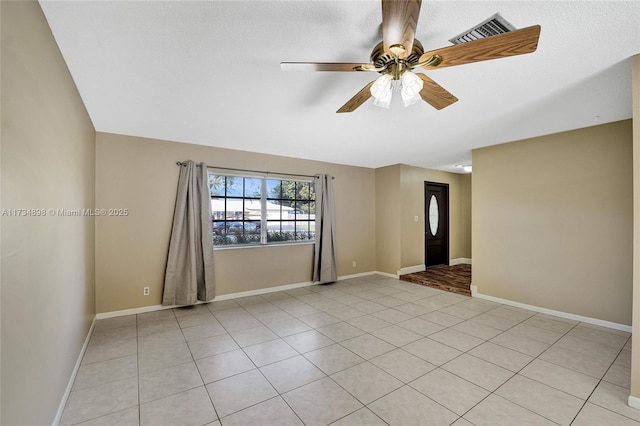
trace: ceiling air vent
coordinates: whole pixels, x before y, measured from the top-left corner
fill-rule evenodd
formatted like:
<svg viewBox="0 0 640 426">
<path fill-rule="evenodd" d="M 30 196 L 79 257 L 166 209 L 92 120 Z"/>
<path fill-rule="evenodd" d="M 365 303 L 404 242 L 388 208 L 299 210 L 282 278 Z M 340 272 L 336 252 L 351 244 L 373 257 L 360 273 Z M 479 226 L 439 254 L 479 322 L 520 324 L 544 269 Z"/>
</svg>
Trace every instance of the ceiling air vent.
<svg viewBox="0 0 640 426">
<path fill-rule="evenodd" d="M 468 30 L 449 40 L 454 44 L 459 44 L 508 32 L 512 31 L 516 29 L 512 24 L 507 21 L 498 13 L 495 14 L 480 24 Z"/>
</svg>

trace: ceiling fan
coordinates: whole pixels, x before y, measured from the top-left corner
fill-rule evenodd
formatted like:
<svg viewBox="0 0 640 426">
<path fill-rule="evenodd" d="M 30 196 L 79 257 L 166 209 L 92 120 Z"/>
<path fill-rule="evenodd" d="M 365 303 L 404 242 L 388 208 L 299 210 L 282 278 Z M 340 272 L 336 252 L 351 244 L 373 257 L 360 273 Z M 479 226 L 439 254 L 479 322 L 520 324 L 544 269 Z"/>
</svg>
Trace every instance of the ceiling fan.
<svg viewBox="0 0 640 426">
<path fill-rule="evenodd" d="M 429 70 L 530 53 L 536 51 L 541 27 L 537 25 L 426 52 L 421 43 L 414 37 L 420 12 L 421 0 L 382 0 L 382 30 L 383 40 L 371 50 L 370 63 L 281 62 L 282 71 L 309 71 L 376 72 L 382 74 L 378 79 L 369 83 L 339 109 L 337 113 L 352 112 L 373 96 L 375 105 L 386 108 L 390 105 L 393 81 L 400 81 L 404 106 L 410 105 L 420 98 L 439 110 L 454 103 L 459 100 L 444 88 L 424 74 L 412 71 L 421 68 Z"/>
</svg>

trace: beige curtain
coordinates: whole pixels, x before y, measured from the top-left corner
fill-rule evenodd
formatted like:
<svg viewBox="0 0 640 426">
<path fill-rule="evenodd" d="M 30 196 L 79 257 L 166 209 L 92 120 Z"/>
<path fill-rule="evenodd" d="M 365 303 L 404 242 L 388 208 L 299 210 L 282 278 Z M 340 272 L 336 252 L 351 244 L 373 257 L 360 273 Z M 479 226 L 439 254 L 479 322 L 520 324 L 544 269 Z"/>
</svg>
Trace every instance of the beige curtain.
<svg viewBox="0 0 640 426">
<path fill-rule="evenodd" d="M 209 301 L 214 298 L 213 243 L 212 237 L 211 202 L 208 184 L 207 167 L 204 163 L 197 164 L 192 161 L 187 161 L 181 165 L 165 277 L 162 305 L 194 305 L 198 300 Z"/>
<path fill-rule="evenodd" d="M 316 203 L 316 221 L 313 281 L 320 284 L 333 282 L 337 281 L 336 253 L 335 242 L 335 216 L 333 182 L 333 177 L 328 175 L 317 175 L 315 179 Z"/>
</svg>

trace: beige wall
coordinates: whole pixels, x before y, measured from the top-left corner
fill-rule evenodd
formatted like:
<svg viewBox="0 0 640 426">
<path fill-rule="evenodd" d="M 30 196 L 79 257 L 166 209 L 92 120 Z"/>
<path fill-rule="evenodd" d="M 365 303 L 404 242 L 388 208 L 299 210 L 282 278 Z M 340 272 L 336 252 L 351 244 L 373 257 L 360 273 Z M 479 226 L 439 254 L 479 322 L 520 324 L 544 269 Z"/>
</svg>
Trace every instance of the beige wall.
<svg viewBox="0 0 640 426">
<path fill-rule="evenodd" d="M 2 416 L 0 423 L 4 425 L 40 425 L 52 423 L 95 313 L 94 274 L 94 219 L 87 217 L 54 217 L 47 213 L 47 217 L 21 217 L 3 216 L 1 220 L 2 244 L 2 332 Z M 2 154 L 1 175 L 2 208 L 7 209 L 27 208 L 50 209 L 92 208 L 94 203 L 94 184 L 95 132 L 40 8 L 36 2 L 4 2 L 0 3 L 1 15 Z"/>
<path fill-rule="evenodd" d="M 395 274 L 401 269 L 423 265 L 425 261 L 424 240 L 425 225 L 424 216 L 424 181 L 449 184 L 450 227 L 450 259 L 471 258 L 470 233 L 471 222 L 470 199 L 470 176 L 404 165 L 395 165 L 376 169 L 376 223 L 377 271 Z M 419 220 L 415 222 L 415 215 Z"/>
<path fill-rule="evenodd" d="M 633 57 L 632 76 L 633 118 L 633 206 L 634 214 L 633 237 L 633 318 L 632 322 L 633 330 L 640 330 L 640 54 Z M 640 398 L 640 339 L 636 338 L 632 343 L 631 380 L 631 395 L 636 398 Z"/>
<path fill-rule="evenodd" d="M 375 169 L 376 239 L 375 243 L 376 249 L 376 263 L 377 271 L 394 274 L 399 270 L 401 261 L 401 225 L 399 219 L 401 215 L 401 193 L 400 188 L 401 166 L 396 165 Z"/>
<path fill-rule="evenodd" d="M 107 312 L 160 304 L 162 292 L 167 252 L 179 170 L 175 162 L 188 159 L 222 167 L 304 174 L 328 173 L 335 176 L 338 274 L 342 276 L 375 270 L 375 188 L 374 171 L 370 169 L 218 148 L 109 134 L 98 133 L 96 140 L 96 204 L 98 208 L 128 208 L 130 213 L 128 217 L 101 217 L 96 220 L 96 278 L 97 312 Z M 216 274 L 216 296 L 283 285 L 307 282 L 311 279 L 313 245 L 218 249 L 214 255 Z M 151 296 L 142 296 L 143 286 L 150 286 Z"/>
<path fill-rule="evenodd" d="M 563 133 L 474 150 L 473 161 L 472 200 L 473 204 L 472 223 L 473 283 L 480 293 L 523 303 L 623 324 L 631 324 L 632 268 L 632 140 L 631 121 L 627 120 Z"/>
<path fill-rule="evenodd" d="M 471 205 L 472 195 L 471 191 L 472 187 L 472 174 L 460 175 L 460 227 L 459 231 L 461 252 L 459 257 L 464 258 L 471 258 L 472 216 L 472 203 Z"/>
</svg>

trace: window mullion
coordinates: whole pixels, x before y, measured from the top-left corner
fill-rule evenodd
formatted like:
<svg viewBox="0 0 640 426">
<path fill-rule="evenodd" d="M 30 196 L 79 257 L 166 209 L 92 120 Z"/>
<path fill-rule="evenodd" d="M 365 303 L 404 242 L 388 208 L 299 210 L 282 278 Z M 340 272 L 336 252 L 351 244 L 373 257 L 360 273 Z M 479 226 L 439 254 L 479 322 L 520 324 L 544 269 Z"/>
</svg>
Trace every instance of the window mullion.
<svg viewBox="0 0 640 426">
<path fill-rule="evenodd" d="M 267 189 L 266 179 L 263 178 L 261 181 L 261 198 L 260 202 L 261 206 L 261 229 L 260 238 L 263 245 L 267 244 L 267 205 L 266 201 Z"/>
</svg>

